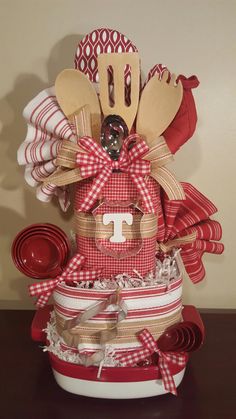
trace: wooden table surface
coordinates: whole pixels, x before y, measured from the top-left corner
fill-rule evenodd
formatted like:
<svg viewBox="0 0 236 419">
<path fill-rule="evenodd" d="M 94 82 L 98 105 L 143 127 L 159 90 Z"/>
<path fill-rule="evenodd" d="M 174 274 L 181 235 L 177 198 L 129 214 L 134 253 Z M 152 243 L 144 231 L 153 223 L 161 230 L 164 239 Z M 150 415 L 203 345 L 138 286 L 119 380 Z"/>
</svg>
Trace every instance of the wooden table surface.
<svg viewBox="0 0 236 419">
<path fill-rule="evenodd" d="M 1 353 L 0 415 L 1 419 L 93 419 L 155 419 L 159 418 L 172 419 L 236 419 L 236 313 L 208 313 L 202 314 L 207 334 L 206 341 L 202 349 L 192 354 L 182 383 L 178 389 L 178 398 L 169 394 L 152 398 L 129 400 L 110 400 L 80 397 L 64 391 L 56 384 L 51 371 L 47 354 L 43 352 L 37 343 L 31 341 L 30 334 L 30 325 L 34 313 L 30 311 L 19 311 L 1 310 L 0 315 L 1 344 L 0 355 Z"/>
</svg>

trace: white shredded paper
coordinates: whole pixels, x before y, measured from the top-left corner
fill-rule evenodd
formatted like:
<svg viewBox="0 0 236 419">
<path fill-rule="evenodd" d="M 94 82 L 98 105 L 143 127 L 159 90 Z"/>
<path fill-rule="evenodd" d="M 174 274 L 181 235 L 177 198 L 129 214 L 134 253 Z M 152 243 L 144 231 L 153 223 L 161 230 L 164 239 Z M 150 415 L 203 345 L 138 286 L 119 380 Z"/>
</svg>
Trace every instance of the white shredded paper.
<svg viewBox="0 0 236 419">
<path fill-rule="evenodd" d="M 62 346 L 64 343 L 63 338 L 59 336 L 58 332 L 56 330 L 56 326 L 55 313 L 52 311 L 50 320 L 47 325 L 46 329 L 44 330 L 46 333 L 48 343 L 49 342 L 48 346 L 44 346 L 43 349 L 44 352 L 50 352 L 56 356 L 63 361 L 73 363 L 79 365 L 84 365 L 85 363 L 83 354 L 80 358 L 79 353 L 68 349 L 64 349 Z M 112 345 L 106 344 L 104 347 L 104 356 L 103 360 L 94 365 L 100 366 L 99 367 L 98 375 L 100 376 L 101 370 L 103 366 L 107 366 L 112 367 L 119 365 L 119 362 L 115 358 L 115 353 L 114 349 Z"/>
<path fill-rule="evenodd" d="M 180 276 L 180 272 L 176 260 L 176 256 L 180 249 L 176 249 L 172 255 L 165 255 L 163 261 L 157 259 L 156 264 L 155 271 L 149 273 L 143 277 L 138 271 L 134 269 L 132 276 L 126 273 L 119 274 L 111 278 L 101 278 L 97 280 L 93 281 L 87 281 L 75 282 L 74 284 L 77 288 L 94 289 L 103 289 L 130 288 L 144 287 L 153 286 L 166 285 L 168 289 L 171 282 L 176 279 Z"/>
</svg>

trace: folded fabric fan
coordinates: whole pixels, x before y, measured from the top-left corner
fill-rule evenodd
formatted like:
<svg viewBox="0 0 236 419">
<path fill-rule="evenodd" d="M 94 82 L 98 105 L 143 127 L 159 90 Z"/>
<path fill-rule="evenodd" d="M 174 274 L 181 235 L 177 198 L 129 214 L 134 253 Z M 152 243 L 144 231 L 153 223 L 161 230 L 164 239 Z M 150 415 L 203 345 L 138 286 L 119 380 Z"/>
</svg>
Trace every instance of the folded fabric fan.
<svg viewBox="0 0 236 419">
<path fill-rule="evenodd" d="M 202 257 L 205 252 L 209 253 L 220 254 L 223 252 L 224 248 L 223 244 L 217 242 L 221 239 L 222 233 L 221 225 L 216 221 L 210 219 L 210 217 L 217 212 L 217 208 L 202 194 L 189 183 L 182 183 L 183 188 L 187 199 L 180 201 L 173 201 L 169 200 L 163 189 L 161 199 L 162 203 L 159 215 L 158 224 L 159 228 L 158 230 L 157 241 L 164 244 L 172 241 L 178 238 L 185 237 L 192 233 L 196 233 L 196 239 L 189 243 L 180 245 L 181 251 L 181 255 L 186 271 L 193 283 L 197 283 L 203 279 L 205 275 L 205 270 L 202 261 Z"/>
</svg>

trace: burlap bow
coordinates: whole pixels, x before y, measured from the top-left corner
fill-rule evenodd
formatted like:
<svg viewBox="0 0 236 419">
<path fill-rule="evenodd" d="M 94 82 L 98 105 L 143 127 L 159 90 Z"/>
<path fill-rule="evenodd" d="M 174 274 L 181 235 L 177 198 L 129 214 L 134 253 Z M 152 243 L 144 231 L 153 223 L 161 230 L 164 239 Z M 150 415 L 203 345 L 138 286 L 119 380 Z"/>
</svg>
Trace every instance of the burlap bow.
<svg viewBox="0 0 236 419">
<path fill-rule="evenodd" d="M 177 392 L 175 384 L 174 379 L 170 371 L 169 363 L 173 363 L 184 367 L 186 364 L 187 358 L 186 354 L 182 352 L 178 353 L 170 352 L 166 353 L 161 351 L 158 347 L 158 345 L 151 333 L 147 329 L 143 329 L 138 335 L 139 339 L 143 345 L 143 347 L 133 352 L 127 353 L 124 355 L 118 355 L 116 358 L 124 367 L 136 365 L 139 362 L 145 359 L 154 353 L 158 353 L 158 365 L 165 389 L 172 394 L 177 395 Z"/>
<path fill-rule="evenodd" d="M 30 296 L 38 296 L 36 303 L 36 307 L 39 308 L 44 307 L 47 303 L 53 291 L 61 281 L 66 281 L 64 280 L 73 281 L 77 282 L 82 281 L 96 280 L 102 272 L 101 270 L 79 270 L 85 261 L 85 257 L 77 253 L 70 261 L 65 269 L 62 274 L 53 279 L 43 281 L 39 283 L 35 283 L 29 286 L 29 290 Z"/>
<path fill-rule="evenodd" d="M 89 177 L 95 176 L 91 189 L 78 211 L 85 211 L 91 208 L 108 180 L 114 169 L 118 169 L 129 174 L 143 200 L 144 207 L 148 213 L 154 213 L 154 208 L 144 177 L 148 175 L 152 177 L 161 185 L 168 195 L 169 199 L 178 200 L 186 199 L 182 186 L 165 166 L 173 157 L 167 146 L 163 137 L 160 137 L 153 142 L 150 149 L 142 138 L 135 134 L 131 134 L 124 142 L 120 156 L 118 161 L 113 161 L 101 146 L 96 143 L 92 138 L 88 137 L 80 138 L 77 145 L 65 140 L 59 152 L 56 162 L 59 167 L 57 172 L 47 178 L 45 182 L 60 186 L 67 185 Z M 129 151 L 129 144 L 135 141 L 133 146 Z"/>
</svg>

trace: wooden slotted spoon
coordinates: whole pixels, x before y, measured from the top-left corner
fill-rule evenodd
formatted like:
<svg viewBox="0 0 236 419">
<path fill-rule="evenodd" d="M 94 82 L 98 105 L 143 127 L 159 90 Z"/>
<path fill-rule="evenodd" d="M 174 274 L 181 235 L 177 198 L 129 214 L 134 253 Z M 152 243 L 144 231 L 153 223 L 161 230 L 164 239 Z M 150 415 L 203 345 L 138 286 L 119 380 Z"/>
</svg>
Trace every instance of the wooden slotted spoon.
<svg viewBox="0 0 236 419">
<path fill-rule="evenodd" d="M 154 137 L 155 138 L 161 135 L 173 120 L 180 106 L 183 95 L 183 87 L 181 81 L 176 84 L 176 79 L 175 75 L 172 75 L 170 80 L 168 83 L 168 71 L 164 71 L 161 81 L 156 74 L 151 78 L 143 90 L 139 104 L 138 115 L 137 113 L 136 129 L 137 133 L 143 136 L 146 140 L 148 145 Z"/>
<path fill-rule="evenodd" d="M 103 113 L 105 117 L 112 114 L 118 115 L 122 117 L 126 123 L 129 131 L 130 131 L 137 113 L 139 97 L 140 70 L 139 57 L 138 53 L 131 52 L 133 53 L 114 53 L 100 54 L 97 59 L 98 63 L 98 67 L 100 94 L 100 100 Z M 130 66 L 131 76 L 130 95 L 131 103 L 127 106 L 125 102 L 125 70 L 126 66 Z M 114 106 L 110 102 L 109 93 L 108 70 L 111 66 L 113 71 L 114 93 Z"/>
<path fill-rule="evenodd" d="M 87 76 L 78 70 L 70 69 L 65 69 L 58 76 L 55 83 L 55 88 L 57 100 L 61 108 L 69 120 L 75 120 L 78 134 L 79 128 L 78 114 L 81 118 L 81 108 L 87 108 L 86 115 L 91 115 L 91 129 L 93 138 L 95 138 L 98 142 L 100 138 L 101 122 L 101 111 L 98 97 L 92 84 L 87 77 Z M 89 126 L 88 120 L 86 125 Z"/>
</svg>

